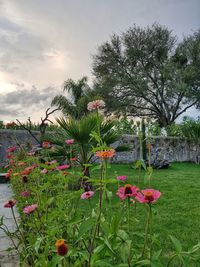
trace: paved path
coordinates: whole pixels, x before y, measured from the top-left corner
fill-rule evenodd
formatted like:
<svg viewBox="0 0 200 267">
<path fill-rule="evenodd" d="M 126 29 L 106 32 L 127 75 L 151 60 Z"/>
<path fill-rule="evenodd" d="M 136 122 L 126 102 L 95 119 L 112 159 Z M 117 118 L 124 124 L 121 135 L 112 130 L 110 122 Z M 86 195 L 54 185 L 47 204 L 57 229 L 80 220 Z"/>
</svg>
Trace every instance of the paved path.
<svg viewBox="0 0 200 267">
<path fill-rule="evenodd" d="M 18 267 L 18 258 L 15 251 L 8 252 L 7 249 L 12 246 L 12 242 L 10 240 L 0 228 L 0 267 Z M 12 192 L 10 187 L 9 184 L 0 184 L 0 217 L 4 215 L 4 222 L 10 231 L 11 230 L 13 233 L 16 229 L 15 223 L 12 217 L 11 209 L 9 208 L 4 208 L 4 205 L 8 200 L 13 198 L 12 196 Z M 15 214 L 17 214 L 16 210 L 15 209 Z"/>
</svg>

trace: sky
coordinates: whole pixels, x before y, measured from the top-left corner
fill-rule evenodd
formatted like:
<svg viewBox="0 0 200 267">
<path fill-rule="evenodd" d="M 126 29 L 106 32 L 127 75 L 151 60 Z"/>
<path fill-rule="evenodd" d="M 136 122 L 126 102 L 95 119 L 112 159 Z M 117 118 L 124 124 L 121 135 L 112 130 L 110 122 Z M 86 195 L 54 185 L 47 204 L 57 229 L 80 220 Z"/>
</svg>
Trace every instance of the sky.
<svg viewBox="0 0 200 267">
<path fill-rule="evenodd" d="M 194 0 L 77 0 L 0 0 L 0 120 L 7 121 L 12 121 L 17 118 L 24 122 L 29 116 L 34 121 L 39 121 L 42 116 L 44 116 L 45 110 L 49 107 L 54 96 L 62 92 L 63 82 L 69 78 L 77 80 L 86 75 L 90 78 L 90 82 L 92 82 L 92 57 L 97 51 L 98 46 L 104 42 L 109 40 L 110 36 L 114 33 L 120 34 L 134 24 L 144 27 L 157 22 L 168 27 L 181 40 L 184 35 L 191 34 L 200 27 L 200 0 Z M 195 116 L 200 115 L 196 110 L 192 109 L 187 114 Z"/>
</svg>

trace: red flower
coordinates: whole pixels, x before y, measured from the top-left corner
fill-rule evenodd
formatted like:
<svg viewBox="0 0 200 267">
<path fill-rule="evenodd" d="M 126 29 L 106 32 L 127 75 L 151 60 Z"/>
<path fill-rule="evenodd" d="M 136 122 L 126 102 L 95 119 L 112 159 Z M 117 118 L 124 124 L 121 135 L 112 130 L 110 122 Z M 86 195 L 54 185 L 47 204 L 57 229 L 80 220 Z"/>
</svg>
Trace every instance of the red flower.
<svg viewBox="0 0 200 267">
<path fill-rule="evenodd" d="M 55 245 L 56 245 L 57 254 L 61 256 L 65 256 L 68 252 L 69 249 L 67 244 L 65 243 L 64 239 L 61 239 L 57 240 Z"/>
<path fill-rule="evenodd" d="M 70 167 L 71 166 L 66 164 L 64 165 L 57 166 L 57 168 L 55 169 L 60 170 L 69 169 Z"/>
<path fill-rule="evenodd" d="M 148 204 L 155 203 L 161 195 L 161 192 L 157 190 L 151 189 L 145 189 L 138 193 L 136 197 L 134 198 L 137 200 L 141 203 L 146 203 Z"/>
<path fill-rule="evenodd" d="M 17 201 L 13 199 L 14 200 L 10 200 L 6 203 L 4 205 L 5 208 L 13 208 L 15 205 Z"/>
<path fill-rule="evenodd" d="M 17 146 L 11 146 L 13 147 L 8 147 L 6 150 L 7 154 L 8 153 L 14 152 L 17 148 Z"/>
<path fill-rule="evenodd" d="M 123 187 L 121 187 L 119 188 L 117 193 L 116 193 L 119 197 L 121 200 L 125 200 L 127 197 L 131 197 L 131 196 L 135 197 L 137 196 L 137 192 L 139 189 L 135 186 L 129 185 L 131 184 L 127 184 Z"/>
</svg>

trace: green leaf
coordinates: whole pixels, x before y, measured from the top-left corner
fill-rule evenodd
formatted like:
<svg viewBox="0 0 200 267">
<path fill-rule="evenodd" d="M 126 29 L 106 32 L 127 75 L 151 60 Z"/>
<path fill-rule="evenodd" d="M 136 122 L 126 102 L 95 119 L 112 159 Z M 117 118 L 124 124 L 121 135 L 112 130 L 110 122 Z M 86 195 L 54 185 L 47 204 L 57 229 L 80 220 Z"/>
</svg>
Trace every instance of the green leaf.
<svg viewBox="0 0 200 267">
<path fill-rule="evenodd" d="M 34 248 L 36 252 L 37 253 L 38 253 L 41 243 L 43 240 L 43 238 L 42 237 L 38 237 L 35 243 Z"/>
<path fill-rule="evenodd" d="M 179 254 L 180 254 L 182 250 L 182 246 L 179 240 L 173 236 L 170 235 L 170 239 L 171 239 L 173 244 L 174 244 L 176 252 Z"/>
<path fill-rule="evenodd" d="M 89 219 L 85 221 L 81 224 L 81 225 L 79 229 L 79 233 L 78 236 L 77 241 L 80 240 L 83 235 L 92 229 L 95 225 L 95 220 L 93 219 Z"/>
<path fill-rule="evenodd" d="M 105 244 L 113 254 L 116 254 L 113 250 L 110 243 L 109 244 L 109 240 L 106 238 L 105 237 L 104 242 Z"/>
<path fill-rule="evenodd" d="M 142 261 L 138 261 L 135 266 L 137 267 L 150 266 L 152 266 L 150 264 L 152 263 L 148 260 L 140 260 Z"/>
</svg>

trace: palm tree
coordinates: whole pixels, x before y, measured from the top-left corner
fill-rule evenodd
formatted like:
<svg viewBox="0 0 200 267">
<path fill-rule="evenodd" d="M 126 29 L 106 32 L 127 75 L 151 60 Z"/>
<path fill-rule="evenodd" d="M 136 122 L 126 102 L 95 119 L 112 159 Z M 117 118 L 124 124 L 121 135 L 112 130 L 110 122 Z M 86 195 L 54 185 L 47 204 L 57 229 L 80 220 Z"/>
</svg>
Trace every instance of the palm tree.
<svg viewBox="0 0 200 267">
<path fill-rule="evenodd" d="M 51 105 L 53 106 L 57 106 L 62 111 L 65 116 L 71 116 L 72 118 L 79 119 L 88 113 L 87 107 L 87 103 L 91 101 L 93 99 L 94 93 L 87 83 L 88 79 L 84 75 L 84 77 L 77 81 L 77 82 L 71 79 L 68 79 L 68 80 L 64 82 L 63 92 L 66 92 L 70 95 L 67 97 L 63 95 L 58 95 L 53 98 Z"/>
</svg>

